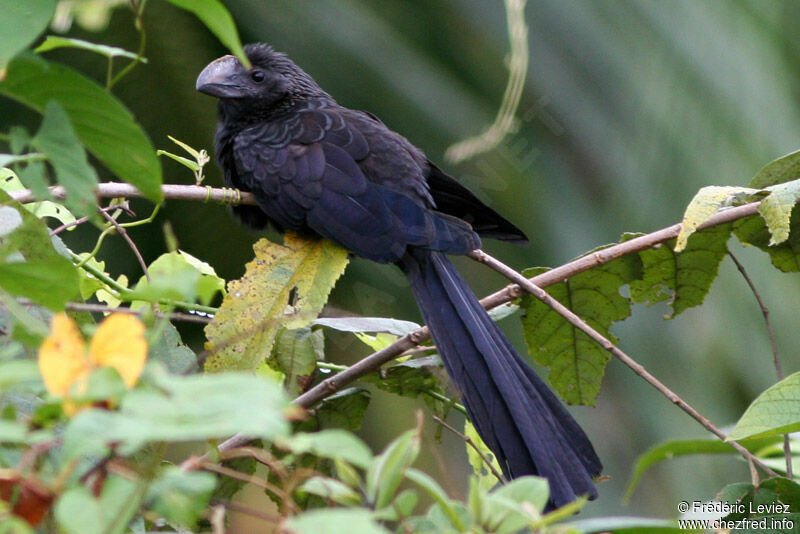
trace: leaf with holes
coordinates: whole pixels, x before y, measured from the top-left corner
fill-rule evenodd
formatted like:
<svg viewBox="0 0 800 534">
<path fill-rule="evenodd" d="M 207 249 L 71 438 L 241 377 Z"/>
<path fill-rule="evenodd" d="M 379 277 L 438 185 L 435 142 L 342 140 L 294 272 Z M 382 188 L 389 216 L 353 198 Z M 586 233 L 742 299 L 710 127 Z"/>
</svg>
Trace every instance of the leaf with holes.
<svg viewBox="0 0 800 534">
<path fill-rule="evenodd" d="M 571 404 L 593 405 L 600 388 L 605 366 L 610 357 L 608 352 L 582 332 L 574 328 L 559 314 L 533 296 L 527 295 L 521 299 L 523 333 L 530 353 L 536 362 L 549 368 L 548 381 L 565 401 Z M 613 342 L 615 339 L 608 330 L 613 322 L 624 320 L 630 315 L 630 301 L 620 294 L 620 288 L 638 278 L 640 273 L 639 259 L 635 256 L 626 256 L 576 275 L 564 282 L 547 288 L 548 293 L 584 320 L 593 328 Z M 523 273 L 527 278 L 540 273 L 546 269 L 528 269 Z"/>
<path fill-rule="evenodd" d="M 668 245 L 644 250 L 639 253 L 644 271 L 641 278 L 630 283 L 631 297 L 634 302 L 652 304 L 670 299 L 673 312 L 669 318 L 673 318 L 688 308 L 701 305 L 718 273 L 719 264 L 727 252 L 727 244 L 732 228 L 732 224 L 725 224 L 706 229 L 691 236 L 683 252 L 677 253 Z"/>
<path fill-rule="evenodd" d="M 229 283 L 228 292 L 212 322 L 205 329 L 208 341 L 206 347 L 210 354 L 206 362 L 206 370 L 215 371 L 225 369 L 256 369 L 271 352 L 279 327 L 294 329 L 305 327 L 315 320 L 324 305 L 335 282 L 343 272 L 348 262 L 346 250 L 325 239 L 305 239 L 287 232 L 284 245 L 274 244 L 263 238 L 254 245 L 255 259 L 247 264 L 244 276 Z"/>
</svg>

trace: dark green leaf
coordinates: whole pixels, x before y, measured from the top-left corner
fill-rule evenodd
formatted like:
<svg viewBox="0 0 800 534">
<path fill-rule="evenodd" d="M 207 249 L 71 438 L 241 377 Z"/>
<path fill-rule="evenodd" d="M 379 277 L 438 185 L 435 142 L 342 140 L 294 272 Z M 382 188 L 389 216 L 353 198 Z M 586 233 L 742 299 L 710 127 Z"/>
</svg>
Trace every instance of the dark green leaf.
<svg viewBox="0 0 800 534">
<path fill-rule="evenodd" d="M 0 33 L 3 37 L 0 41 L 0 79 L 2 79 L 2 70 L 13 57 L 36 39 L 46 28 L 53 16 L 55 10 L 56 0 L 26 0 L 22 2 L 15 0 L 0 0 Z"/>
<path fill-rule="evenodd" d="M 521 300 L 523 330 L 529 351 L 536 361 L 550 369 L 548 380 L 564 400 L 572 404 L 594 405 L 596 397 L 599 392 L 605 366 L 610 357 L 609 353 L 584 334 L 574 329 L 562 316 L 534 297 L 527 295 Z M 548 287 L 547 292 L 613 342 L 615 338 L 608 331 L 612 323 L 627 318 L 630 313 L 630 301 L 620 294 L 620 288 L 641 276 L 638 257 L 628 255 L 574 276 L 565 282 Z M 528 270 L 523 273 L 529 278 L 542 270 Z"/>
<path fill-rule="evenodd" d="M 730 235 L 732 226 L 728 223 L 703 230 L 694 234 L 689 238 L 686 248 L 680 253 L 676 253 L 669 244 L 639 252 L 643 266 L 643 274 L 641 280 L 633 281 L 630 285 L 632 299 L 636 302 L 651 304 L 672 298 L 671 304 L 673 311 L 671 318 L 676 316 L 688 308 L 700 305 L 703 301 L 717 275 L 720 262 L 727 252 L 727 241 Z"/>
<path fill-rule="evenodd" d="M 101 493 L 99 498 L 95 498 L 86 486 L 81 485 L 73 486 L 61 495 L 55 505 L 55 517 L 61 531 L 71 534 L 120 534 L 126 531 L 127 524 L 138 510 L 141 499 L 141 494 L 138 490 L 137 483 L 121 476 L 111 475 L 102 485 Z"/>
<path fill-rule="evenodd" d="M 769 163 L 765 166 L 754 176 L 749 185 L 751 188 L 764 188 L 800 178 L 800 151 L 796 151 L 783 156 Z"/>
<path fill-rule="evenodd" d="M 172 4 L 195 14 L 208 28 L 241 62 L 249 67 L 249 61 L 245 55 L 234 20 L 224 5 L 217 0 L 169 0 Z"/>
<path fill-rule="evenodd" d="M 58 260 L 45 262 L 34 261 L 20 262 L 9 262 L 0 264 L 0 286 L 11 294 L 27 298 L 52 310 L 62 310 L 65 303 L 78 294 L 77 279 L 77 273 L 71 263 L 61 257 L 62 261 Z"/>
<path fill-rule="evenodd" d="M 408 321 L 378 317 L 339 317 L 335 318 L 320 318 L 314 321 L 312 324 L 326 327 L 345 332 L 382 332 L 392 334 L 397 336 L 401 336 L 420 328 L 419 324 Z"/>
<path fill-rule="evenodd" d="M 0 85 L 0 93 L 18 101 L 42 113 L 50 100 L 57 100 L 67 113 L 78 137 L 87 149 L 120 178 L 134 185 L 148 198 L 159 202 L 163 197 L 160 186 L 162 180 L 161 167 L 151 143 L 142 129 L 135 121 L 130 111 L 105 89 L 77 72 L 64 66 L 48 62 L 40 57 L 26 54 L 17 58 L 9 64 L 7 77 Z"/>
<path fill-rule="evenodd" d="M 313 330 L 309 327 L 292 330 L 282 328 L 277 333 L 271 356 L 268 361 L 269 365 L 285 375 L 284 387 L 290 397 L 295 397 L 305 391 L 310 386 L 317 367 L 316 362 L 324 358 L 324 336 L 321 330 Z"/>
<path fill-rule="evenodd" d="M 364 377 L 364 380 L 375 383 L 382 390 L 399 395 L 414 398 L 421 396 L 434 412 L 442 416 L 446 408 L 442 402 L 427 395 L 426 392 L 433 392 L 445 398 L 448 393 L 436 375 L 444 375 L 443 366 L 441 360 L 438 356 L 421 357 L 394 364 L 383 368 L 380 373 L 373 373 Z"/>
<path fill-rule="evenodd" d="M 316 418 L 319 428 L 339 428 L 351 431 L 356 431 L 360 429 L 371 398 L 369 391 L 359 388 L 348 388 L 326 398 L 322 402 L 315 411 Z"/>
<path fill-rule="evenodd" d="M 58 182 L 65 187 L 67 193 L 66 205 L 76 216 L 96 215 L 96 201 L 94 190 L 98 182 L 95 170 L 89 163 L 85 152 L 73 129 L 68 116 L 60 104 L 54 100 L 50 100 L 45 106 L 43 119 L 40 129 L 32 141 L 33 146 L 47 156 L 55 171 Z"/>
<path fill-rule="evenodd" d="M 738 220 L 734 224 L 734 233 L 741 242 L 755 246 L 769 254 L 771 262 L 775 267 L 784 272 L 800 272 L 800 210 L 794 206 L 789 224 L 789 235 L 787 240 L 771 247 L 770 242 L 772 238 L 763 218 L 759 216 L 753 216 Z"/>
</svg>

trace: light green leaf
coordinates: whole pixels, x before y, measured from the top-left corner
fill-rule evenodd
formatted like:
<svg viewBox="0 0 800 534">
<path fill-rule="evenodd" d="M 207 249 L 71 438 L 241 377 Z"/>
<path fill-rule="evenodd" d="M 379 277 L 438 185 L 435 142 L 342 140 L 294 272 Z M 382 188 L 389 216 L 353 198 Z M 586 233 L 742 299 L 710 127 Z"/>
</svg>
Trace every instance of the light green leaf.
<svg viewBox="0 0 800 534">
<path fill-rule="evenodd" d="M 60 531 L 70 534 L 122 534 L 126 529 L 127 524 L 138 509 L 142 494 L 138 490 L 137 483 L 117 475 L 111 475 L 104 481 L 99 499 L 95 497 L 85 485 L 73 486 L 61 495 L 55 505 L 55 517 Z"/>
<path fill-rule="evenodd" d="M 200 271 L 189 263 L 180 253 L 175 251 L 162 254 L 148 266 L 150 281 L 144 275 L 130 294 L 126 295 L 126 299 L 154 302 L 164 299 L 194 301 L 197 294 L 197 287 L 202 275 Z"/>
<path fill-rule="evenodd" d="M 609 532 L 627 534 L 678 534 L 703 531 L 703 529 L 678 528 L 678 523 L 674 521 L 636 517 L 621 517 L 614 517 L 594 518 L 575 521 L 563 524 L 564 528 L 571 528 L 583 534 L 597 534 Z"/>
<path fill-rule="evenodd" d="M 322 458 L 341 459 L 360 468 L 367 468 L 372 460 L 372 453 L 364 442 L 350 432 L 338 429 L 330 429 L 312 433 L 297 433 L 280 443 L 281 446 L 287 448 L 296 454 L 313 454 Z"/>
<path fill-rule="evenodd" d="M 735 186 L 708 186 L 700 189 L 691 201 L 685 211 L 681 228 L 674 247 L 675 252 L 682 252 L 687 244 L 689 238 L 697 229 L 703 223 L 723 208 L 747 201 L 760 191 L 753 189 Z"/>
<path fill-rule="evenodd" d="M 565 401 L 571 404 L 594 405 L 601 383 L 605 367 L 610 357 L 607 351 L 583 333 L 575 329 L 562 316 L 534 297 L 527 295 L 521 299 L 523 333 L 528 349 L 534 360 L 550 369 L 548 381 Z M 570 309 L 595 329 L 613 342 L 615 338 L 608 330 L 613 322 L 624 320 L 630 313 L 630 301 L 620 294 L 620 288 L 638 278 L 640 274 L 640 265 L 638 257 L 626 256 L 576 275 L 565 282 L 548 287 L 548 293 Z M 528 269 L 523 274 L 528 277 L 538 274 L 542 269 Z"/>
<path fill-rule="evenodd" d="M 489 468 L 486 463 L 485 458 L 489 460 L 497 473 L 503 473 L 494 454 L 483 441 L 471 421 L 465 417 L 464 434 L 471 440 L 475 447 L 465 443 L 468 460 L 473 469 L 474 474 L 478 480 L 478 488 L 484 492 L 487 492 L 501 482 Z M 475 446 L 479 449 L 483 456 L 476 451 Z"/>
<path fill-rule="evenodd" d="M 0 79 L 2 79 L 2 72 L 7 63 L 19 52 L 35 40 L 47 27 L 53 16 L 56 4 L 56 0 L 26 0 L 22 2 L 18 0 L 0 0 L 0 33 L 3 37 L 0 41 Z"/>
<path fill-rule="evenodd" d="M 771 234 L 770 246 L 782 243 L 788 239 L 790 234 L 790 221 L 792 212 L 800 195 L 800 180 L 795 180 L 782 183 L 766 188 L 771 193 L 761 201 L 758 210 L 764 219 Z"/>
<path fill-rule="evenodd" d="M 195 161 L 181 156 L 176 155 L 167 151 L 159 149 L 156 152 L 158 156 L 166 156 L 175 161 L 195 172 L 197 172 L 200 168 L 199 164 Z"/>
<path fill-rule="evenodd" d="M 409 321 L 378 317 L 339 317 L 335 318 L 318 318 L 312 324 L 334 329 L 338 331 L 360 333 L 367 332 L 376 333 L 374 332 L 387 333 L 396 336 L 402 336 L 420 328 L 419 324 Z"/>
<path fill-rule="evenodd" d="M 290 518 L 285 525 L 287 530 L 297 534 L 318 534 L 322 532 L 329 534 L 389 534 L 390 531 L 383 527 L 373 519 L 373 511 L 363 508 L 348 508 L 344 509 L 318 509 L 306 512 Z"/>
<path fill-rule="evenodd" d="M 241 279 L 230 282 L 227 295 L 213 321 L 205 329 L 208 341 L 206 347 L 210 354 L 205 367 L 209 371 L 228 369 L 256 369 L 270 353 L 279 327 L 295 329 L 307 326 L 314 321 L 324 305 L 335 282 L 343 272 L 348 261 L 346 250 L 325 239 L 305 239 L 289 233 L 285 237 L 285 245 L 278 245 L 263 239 L 254 245 L 255 259 L 247 264 L 245 274 Z"/>
<path fill-rule="evenodd" d="M 224 374 L 180 376 L 167 374 L 158 367 L 148 366 L 148 382 L 152 382 L 153 388 L 137 388 L 125 394 L 118 412 L 95 409 L 84 410 L 70 421 L 65 431 L 63 452 L 68 459 L 85 454 L 102 454 L 109 443 L 118 443 L 124 455 L 132 452 L 149 442 L 176 442 L 225 438 L 240 433 L 256 438 L 273 439 L 288 434 L 288 424 L 283 415 L 288 403 L 278 385 L 251 375 L 233 372 Z"/>
<path fill-rule="evenodd" d="M 76 71 L 64 66 L 49 62 L 38 56 L 26 54 L 17 58 L 9 64 L 6 79 L 0 83 L 0 93 L 43 113 L 48 101 L 55 100 L 64 108 L 81 143 L 119 178 L 133 184 L 148 198 L 159 202 L 163 197 L 161 190 L 162 175 L 160 164 L 151 143 L 142 129 L 135 121 L 130 111 L 105 89 Z"/>
<path fill-rule="evenodd" d="M 193 12 L 221 42 L 245 65 L 249 67 L 250 63 L 245 55 L 234 20 L 223 4 L 217 0 L 168 0 L 177 7 Z"/>
<path fill-rule="evenodd" d="M 446 493 L 436 481 L 425 472 L 412 468 L 407 468 L 405 474 L 406 478 L 418 485 L 433 499 L 448 521 L 457 532 L 463 532 L 467 529 L 465 523 L 460 513 L 459 504 L 450 500 Z"/>
<path fill-rule="evenodd" d="M 331 478 L 319 476 L 314 476 L 307 480 L 300 486 L 300 490 L 346 506 L 356 506 L 361 504 L 361 495 L 347 485 L 338 480 Z"/>
<path fill-rule="evenodd" d="M 152 483 L 148 490 L 147 502 L 152 502 L 149 508 L 169 521 L 189 528 L 193 528 L 198 519 L 205 513 L 210 497 L 216 486 L 216 477 L 211 473 L 195 471 L 186 471 L 176 466 L 168 466 Z"/>
<path fill-rule="evenodd" d="M 198 369 L 198 359 L 196 354 L 187 346 L 181 341 L 181 337 L 174 325 L 170 322 L 166 322 L 158 337 L 155 341 L 150 343 L 148 361 L 160 361 L 168 368 L 171 373 L 178 374 L 187 374 Z"/>
<path fill-rule="evenodd" d="M 761 189 L 800 178 L 800 151 L 795 151 L 779 158 L 767 164 L 754 176 L 749 185 L 752 188 Z"/>
<path fill-rule="evenodd" d="M 631 497 L 643 474 L 652 466 L 662 461 L 688 455 L 707 454 L 739 454 L 731 445 L 716 439 L 694 440 L 671 441 L 655 446 L 639 456 L 624 497 L 626 501 Z M 754 452 L 773 440 L 747 441 L 747 448 Z"/>
<path fill-rule="evenodd" d="M 794 432 L 800 430 L 800 373 L 794 373 L 767 389 L 753 401 L 739 420 L 727 439 L 732 440 L 739 440 L 750 437 L 763 437 Z"/>
<path fill-rule="evenodd" d="M 51 100 L 45 105 L 44 116 L 40 129 L 32 141 L 33 146 L 47 156 L 55 171 L 58 182 L 65 187 L 67 194 L 65 202 L 71 211 L 79 216 L 91 215 L 96 216 L 97 201 L 94 192 L 98 182 L 96 171 L 90 165 L 86 154 L 72 127 L 69 117 L 57 101 Z"/>
<path fill-rule="evenodd" d="M 63 47 L 75 48 L 95 52 L 108 58 L 119 57 L 123 57 L 142 62 L 147 64 L 147 58 L 138 58 L 137 54 L 118 47 L 95 43 L 79 39 L 60 37 L 61 36 L 48 35 L 45 40 L 33 52 L 40 53 Z"/>
<path fill-rule="evenodd" d="M 673 311 L 671 319 L 691 307 L 697 306 L 702 303 L 718 273 L 719 264 L 727 253 L 727 244 L 732 228 L 731 224 L 724 224 L 705 229 L 700 232 L 692 234 L 683 252 L 677 254 L 671 246 L 664 246 L 644 250 L 639 253 L 643 267 L 642 279 L 630 282 L 631 297 L 634 302 L 652 304 L 672 298 L 671 304 Z"/>
<path fill-rule="evenodd" d="M 366 495 L 376 508 L 383 508 L 389 504 L 403 479 L 406 471 L 414 462 L 419 452 L 420 446 L 420 429 L 416 428 L 407 431 L 391 442 L 382 453 L 371 462 L 366 474 Z"/>
</svg>

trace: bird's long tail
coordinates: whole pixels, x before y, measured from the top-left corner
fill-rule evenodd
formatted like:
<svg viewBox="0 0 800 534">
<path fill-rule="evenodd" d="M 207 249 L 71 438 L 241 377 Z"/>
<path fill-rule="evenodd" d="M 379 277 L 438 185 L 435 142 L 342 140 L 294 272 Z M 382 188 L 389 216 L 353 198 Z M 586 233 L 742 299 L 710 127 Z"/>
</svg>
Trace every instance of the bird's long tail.
<svg viewBox="0 0 800 534">
<path fill-rule="evenodd" d="M 597 496 L 593 478 L 600 474 L 602 465 L 585 433 L 543 381 L 522 359 L 502 332 L 491 319 L 454 266 L 444 253 L 412 248 L 399 263 L 409 280 L 416 299 L 448 372 L 461 394 L 471 420 L 485 443 L 495 454 L 506 476 L 538 475 L 548 479 L 550 486 L 550 508 L 561 506 L 582 495 Z"/>
</svg>

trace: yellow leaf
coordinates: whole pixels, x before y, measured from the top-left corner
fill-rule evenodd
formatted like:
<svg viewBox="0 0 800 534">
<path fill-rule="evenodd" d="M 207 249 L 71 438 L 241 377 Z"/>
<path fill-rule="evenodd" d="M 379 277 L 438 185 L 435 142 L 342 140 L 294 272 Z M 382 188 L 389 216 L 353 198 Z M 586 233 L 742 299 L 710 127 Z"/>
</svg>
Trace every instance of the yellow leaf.
<svg viewBox="0 0 800 534">
<path fill-rule="evenodd" d="M 98 366 L 109 366 L 117 370 L 127 388 L 132 388 L 143 370 L 147 354 L 147 343 L 143 336 L 145 329 L 143 324 L 136 316 L 120 313 L 113 313 L 103 321 L 90 342 L 90 359 Z"/>
<path fill-rule="evenodd" d="M 229 283 L 228 292 L 212 322 L 204 329 L 208 340 L 206 347 L 210 353 L 205 366 L 205 371 L 217 371 L 225 369 L 257 369 L 271 351 L 279 328 L 297 329 L 309 325 L 318 315 L 325 303 L 334 284 L 346 267 L 348 260 L 346 250 L 325 239 L 311 239 L 287 232 L 283 246 L 263 239 L 254 244 L 255 259 L 247 264 L 244 276 Z"/>
<path fill-rule="evenodd" d="M 59 313 L 53 316 L 51 327 L 51 333 L 42 344 L 39 350 L 39 367 L 47 390 L 53 395 L 59 397 L 65 397 L 73 384 L 86 379 L 90 370 L 90 363 L 85 352 L 85 344 L 75 322 L 64 313 Z"/>
</svg>

